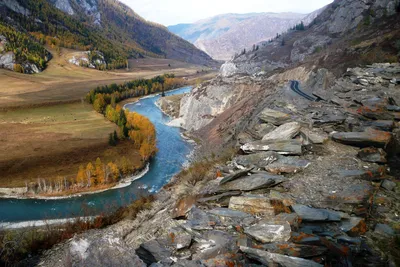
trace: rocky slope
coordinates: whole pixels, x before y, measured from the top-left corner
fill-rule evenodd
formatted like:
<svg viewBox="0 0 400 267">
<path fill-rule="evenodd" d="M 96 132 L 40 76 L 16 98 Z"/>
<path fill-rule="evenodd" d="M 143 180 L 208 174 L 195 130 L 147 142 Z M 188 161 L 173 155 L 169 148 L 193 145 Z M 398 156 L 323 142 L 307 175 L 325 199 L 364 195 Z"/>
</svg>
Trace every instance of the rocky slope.
<svg viewBox="0 0 400 267">
<path fill-rule="evenodd" d="M 251 49 L 252 46 L 262 41 L 268 40 L 276 36 L 277 33 L 281 33 L 286 31 L 290 28 L 302 21 L 307 25 L 324 9 L 321 9 L 307 15 L 295 13 L 263 13 L 241 14 L 226 14 L 199 21 L 192 24 L 181 24 L 167 27 L 168 29 L 184 39 L 189 41 L 215 59 L 220 60 L 230 60 L 234 54 L 246 49 Z"/>
<path fill-rule="evenodd" d="M 379 25 L 392 25 L 381 33 L 397 36 L 396 17 L 389 16 L 376 21 L 356 34 L 368 36 L 356 43 L 362 48 L 339 52 L 334 50 L 340 64 L 328 66 L 319 57 L 327 59 L 332 56 L 325 50 L 317 55 L 309 55 L 295 65 L 288 60 L 280 70 L 266 71 L 233 72 L 226 76 L 222 67 L 220 77 L 198 87 L 181 100 L 180 123 L 194 135 L 202 139 L 202 149 L 209 153 L 208 159 L 212 164 L 204 173 L 194 169 L 174 178 L 171 184 L 159 193 L 153 209 L 142 213 L 135 221 L 124 221 L 107 229 L 90 232 L 80 235 L 48 252 L 41 259 L 41 266 L 63 266 L 67 264 L 82 266 L 94 264 L 149 266 L 395 266 L 400 264 L 398 239 L 400 227 L 398 197 L 399 193 L 400 117 L 400 63 L 377 63 L 345 68 L 340 62 L 361 63 L 359 52 L 365 50 Z M 326 27 L 344 19 L 341 8 L 362 5 L 365 1 L 335 1 L 322 16 L 331 17 L 326 23 L 318 23 L 307 30 L 307 34 L 319 32 L 319 27 Z M 241 70 L 241 64 L 257 64 L 257 59 L 230 62 L 236 69 Z M 228 161 L 218 161 L 216 156 L 227 150 L 234 151 Z M 346 41 L 349 33 L 341 32 L 331 45 Z M 295 32 L 292 37 L 293 43 L 306 36 Z M 368 7 L 377 7 L 380 1 L 370 1 Z M 396 53 L 389 47 L 384 56 Z M 381 43 L 377 41 L 371 49 L 379 48 Z M 286 55 L 290 55 L 292 50 L 286 49 Z M 106 244 L 98 249 L 99 243 Z M 380 7 L 373 12 L 379 13 Z"/>
</svg>

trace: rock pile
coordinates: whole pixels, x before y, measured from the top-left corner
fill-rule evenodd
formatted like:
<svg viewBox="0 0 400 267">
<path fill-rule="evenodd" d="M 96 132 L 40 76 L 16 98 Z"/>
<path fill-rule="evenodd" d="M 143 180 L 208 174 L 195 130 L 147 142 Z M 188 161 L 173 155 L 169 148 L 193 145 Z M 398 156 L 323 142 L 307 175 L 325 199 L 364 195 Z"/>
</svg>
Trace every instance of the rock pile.
<svg viewBox="0 0 400 267">
<path fill-rule="evenodd" d="M 395 235 L 400 220 L 392 214 L 399 208 L 391 203 L 398 198 L 393 198 L 393 190 L 397 190 L 397 179 L 390 175 L 389 159 L 392 155 L 391 147 L 400 141 L 394 137 L 399 125 L 399 96 L 396 77 L 400 72 L 399 64 L 375 64 L 366 69 L 350 69 L 344 77 L 338 80 L 329 96 L 323 96 L 320 103 L 310 103 L 306 109 L 296 109 L 296 114 L 290 110 L 266 108 L 258 114 L 259 123 L 246 131 L 259 134 L 239 134 L 240 154 L 219 169 L 223 176 L 212 181 L 196 195 L 180 199 L 175 209 L 176 226 L 163 236 L 140 245 L 137 253 L 147 265 L 156 266 L 288 266 L 340 266 L 380 264 L 388 260 L 381 257 L 374 242 Z M 362 98 L 358 92 L 363 89 Z"/>
</svg>

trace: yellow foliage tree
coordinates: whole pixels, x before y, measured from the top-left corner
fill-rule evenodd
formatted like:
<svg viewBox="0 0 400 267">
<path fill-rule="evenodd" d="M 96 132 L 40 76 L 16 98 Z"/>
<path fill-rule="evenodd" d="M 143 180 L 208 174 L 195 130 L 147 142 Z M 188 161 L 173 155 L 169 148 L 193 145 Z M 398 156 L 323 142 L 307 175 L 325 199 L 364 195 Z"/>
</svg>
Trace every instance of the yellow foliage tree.
<svg viewBox="0 0 400 267">
<path fill-rule="evenodd" d="M 105 182 L 105 174 L 104 170 L 103 165 L 100 158 L 97 158 L 95 164 L 95 171 L 96 177 L 95 184 L 104 184 Z"/>
<path fill-rule="evenodd" d="M 120 175 L 120 172 L 117 165 L 115 163 L 111 162 L 110 161 L 107 165 L 107 167 L 109 170 L 110 174 L 110 178 L 112 178 L 108 181 L 110 182 L 117 182 Z"/>
<path fill-rule="evenodd" d="M 93 164 L 90 162 L 89 162 L 86 168 L 86 172 L 87 186 L 90 187 L 92 186 L 93 181 L 94 177 L 93 177 L 95 169 L 94 168 Z"/>
<path fill-rule="evenodd" d="M 83 186 L 86 180 L 86 176 L 85 169 L 83 165 L 80 165 L 76 179 L 76 181 L 79 186 Z"/>
</svg>

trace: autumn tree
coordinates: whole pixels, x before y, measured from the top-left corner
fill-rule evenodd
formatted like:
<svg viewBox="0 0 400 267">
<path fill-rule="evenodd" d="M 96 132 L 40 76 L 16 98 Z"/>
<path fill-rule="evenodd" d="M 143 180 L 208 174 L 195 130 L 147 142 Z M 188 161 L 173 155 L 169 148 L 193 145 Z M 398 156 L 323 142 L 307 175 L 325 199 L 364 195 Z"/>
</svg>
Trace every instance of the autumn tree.
<svg viewBox="0 0 400 267">
<path fill-rule="evenodd" d="M 111 162 L 110 161 L 107 165 L 109 171 L 110 177 L 111 179 L 107 182 L 117 182 L 120 175 L 120 172 L 117 165 L 115 163 Z"/>
<path fill-rule="evenodd" d="M 105 173 L 103 167 L 103 165 L 100 158 L 97 158 L 95 164 L 95 166 L 96 184 L 104 184 L 105 182 Z"/>
<path fill-rule="evenodd" d="M 104 113 L 105 107 L 106 107 L 106 103 L 103 95 L 102 94 L 98 94 L 97 96 L 96 94 L 96 99 L 94 101 L 93 106 L 95 110 L 99 113 Z"/>
<path fill-rule="evenodd" d="M 85 182 L 86 171 L 83 165 L 80 165 L 76 179 L 76 181 L 79 186 L 83 186 Z"/>
<path fill-rule="evenodd" d="M 87 187 L 91 187 L 92 183 L 92 181 L 95 169 L 94 168 L 93 164 L 90 162 L 89 162 L 86 168 L 86 175 L 87 183 Z"/>
</svg>

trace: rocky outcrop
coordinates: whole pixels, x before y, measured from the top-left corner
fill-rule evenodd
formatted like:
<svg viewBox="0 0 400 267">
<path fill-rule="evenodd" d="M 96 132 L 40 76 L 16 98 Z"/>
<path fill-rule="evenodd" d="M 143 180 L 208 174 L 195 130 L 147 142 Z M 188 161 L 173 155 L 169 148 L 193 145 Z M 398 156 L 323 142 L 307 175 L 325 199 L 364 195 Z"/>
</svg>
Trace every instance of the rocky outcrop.
<svg viewBox="0 0 400 267">
<path fill-rule="evenodd" d="M 15 58 L 15 56 L 13 52 L 6 52 L 8 53 L 0 54 L 0 68 L 6 68 L 4 69 L 14 70 Z"/>
<path fill-rule="evenodd" d="M 193 90 L 190 94 L 184 96 L 181 101 L 180 112 L 179 118 L 177 120 L 181 127 L 188 131 L 196 131 L 210 123 L 214 118 L 222 113 L 247 96 L 252 92 L 256 91 L 260 87 L 256 84 L 252 84 L 249 78 L 240 79 L 219 77 L 210 82 L 195 88 Z"/>
</svg>

